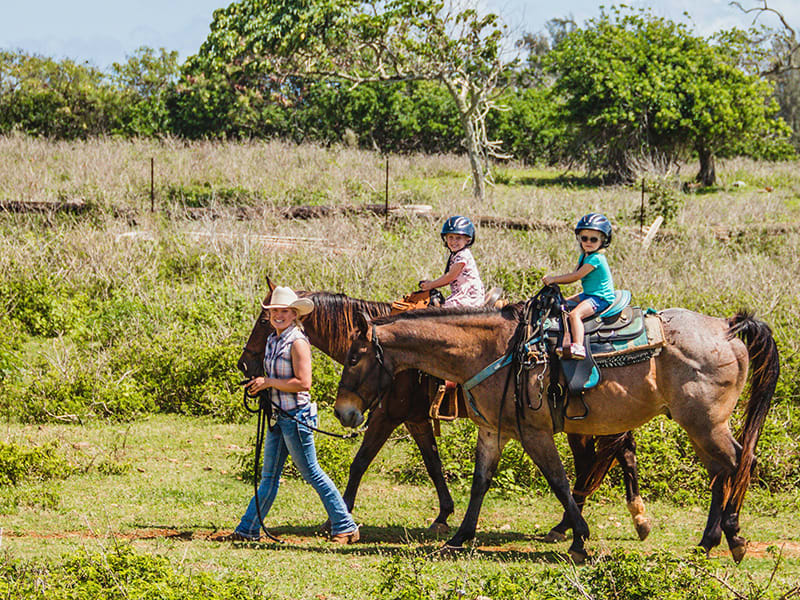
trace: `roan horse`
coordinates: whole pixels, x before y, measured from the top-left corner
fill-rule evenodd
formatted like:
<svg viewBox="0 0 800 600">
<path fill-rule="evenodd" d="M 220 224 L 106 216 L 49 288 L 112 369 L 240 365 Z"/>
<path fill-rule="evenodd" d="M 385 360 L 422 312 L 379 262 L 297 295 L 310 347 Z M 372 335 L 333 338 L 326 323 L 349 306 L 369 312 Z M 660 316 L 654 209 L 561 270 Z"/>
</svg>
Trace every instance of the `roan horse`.
<svg viewBox="0 0 800 600">
<path fill-rule="evenodd" d="M 429 415 L 429 388 L 417 371 L 406 371 L 397 374 L 384 401 L 372 407 L 368 428 L 349 470 L 349 478 L 343 497 L 348 508 L 352 511 L 360 482 L 369 465 L 400 423 L 405 426 L 420 449 L 426 469 L 435 486 L 439 503 L 439 513 L 430 527 L 441 534 L 448 530 L 447 519 L 454 511 L 454 504 L 446 483 Z M 576 473 L 575 499 L 581 510 L 587 497 L 599 487 L 604 477 L 616 460 L 622 467 L 628 508 L 640 539 L 645 539 L 652 528 L 639 493 L 636 470 L 635 443 L 630 432 L 619 435 L 595 437 L 569 433 L 568 439 L 574 458 Z M 364 313 L 370 318 L 388 316 L 391 304 L 357 299 L 341 294 L 298 291 L 298 296 L 312 298 L 316 309 L 302 321 L 311 344 L 341 364 L 345 361 L 351 341 L 350 335 L 355 326 L 357 315 Z M 273 330 L 263 309 L 248 339 L 237 366 L 247 376 L 253 377 L 261 372 L 266 339 Z M 563 540 L 571 523 L 565 514 L 561 522 L 552 529 L 546 538 L 549 542 Z M 268 277 L 269 291 L 262 304 L 268 305 L 274 286 Z"/>
<path fill-rule="evenodd" d="M 719 544 L 724 531 L 734 560 L 738 563 L 746 554 L 746 540 L 739 536 L 739 513 L 755 461 L 755 449 L 779 374 L 779 355 L 769 327 L 749 314 L 739 313 L 728 319 L 714 318 L 680 308 L 660 311 L 667 343 L 657 356 L 633 365 L 604 369 L 601 384 L 583 394 L 588 413 L 582 420 L 565 420 L 565 432 L 587 435 L 606 435 L 631 430 L 664 413 L 676 421 L 687 433 L 710 475 L 712 492 L 707 524 L 699 545 L 708 551 Z M 365 316 L 357 320 L 358 332 L 347 355 L 334 410 L 343 426 L 354 427 L 363 422 L 363 414 L 390 389 L 392 378 L 412 368 L 462 384 L 510 349 L 521 314 L 518 307 L 506 307 L 500 311 L 422 310 L 370 321 Z M 534 408 L 524 405 L 520 416 L 514 402 L 502 402 L 508 365 L 473 388 L 469 414 L 479 429 L 470 499 L 463 521 L 445 547 L 458 548 L 475 535 L 480 508 L 506 441 L 515 437 L 542 472 L 566 512 L 574 533 L 569 552 L 575 562 L 584 560 L 589 529 L 576 504 L 554 442 L 553 424 L 546 401 Z M 751 362 L 752 368 L 750 394 L 740 440 L 733 439 L 728 420 L 744 387 Z M 538 398 L 548 383 L 532 372 L 523 383 L 530 398 Z"/>
</svg>

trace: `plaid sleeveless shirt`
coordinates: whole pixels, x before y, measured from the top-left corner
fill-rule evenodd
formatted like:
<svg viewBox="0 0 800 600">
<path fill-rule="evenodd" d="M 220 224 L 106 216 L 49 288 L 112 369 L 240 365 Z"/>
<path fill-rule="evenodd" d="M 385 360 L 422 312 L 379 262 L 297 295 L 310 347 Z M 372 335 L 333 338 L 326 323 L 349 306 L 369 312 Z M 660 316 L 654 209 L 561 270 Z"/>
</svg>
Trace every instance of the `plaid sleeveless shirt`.
<svg viewBox="0 0 800 600">
<path fill-rule="evenodd" d="M 291 358 L 291 349 L 294 342 L 299 339 L 309 340 L 297 326 L 291 325 L 279 336 L 274 332 L 268 337 L 265 350 L 264 365 L 264 373 L 268 378 L 287 379 L 295 376 Z M 310 402 L 310 393 L 306 391 L 294 393 L 279 390 L 275 388 L 270 388 L 271 401 L 282 409 L 287 411 L 304 406 Z"/>
</svg>

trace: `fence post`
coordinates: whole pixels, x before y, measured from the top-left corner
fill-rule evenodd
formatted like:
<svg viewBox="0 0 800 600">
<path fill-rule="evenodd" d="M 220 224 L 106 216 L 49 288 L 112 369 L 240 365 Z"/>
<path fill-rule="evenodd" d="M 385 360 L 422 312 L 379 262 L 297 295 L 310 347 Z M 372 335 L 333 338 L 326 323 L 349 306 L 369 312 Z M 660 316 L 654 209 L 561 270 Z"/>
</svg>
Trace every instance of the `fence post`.
<svg viewBox="0 0 800 600">
<path fill-rule="evenodd" d="M 151 209 L 151 213 L 155 212 L 154 211 L 154 159 L 155 158 L 151 157 L 150 164 L 150 191 Z"/>
</svg>

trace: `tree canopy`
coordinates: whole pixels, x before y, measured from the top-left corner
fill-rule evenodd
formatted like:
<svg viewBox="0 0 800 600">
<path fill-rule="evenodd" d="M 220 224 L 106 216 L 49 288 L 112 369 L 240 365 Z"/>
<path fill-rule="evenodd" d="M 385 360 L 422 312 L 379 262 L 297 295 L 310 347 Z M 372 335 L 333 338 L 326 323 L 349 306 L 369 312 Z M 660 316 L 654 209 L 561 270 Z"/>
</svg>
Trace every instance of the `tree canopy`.
<svg viewBox="0 0 800 600">
<path fill-rule="evenodd" d="M 483 15 L 473 8 L 457 8 L 454 2 L 433 0 L 313 0 L 289 1 L 242 0 L 215 12 L 210 34 L 195 57 L 190 58 L 188 72 L 199 73 L 209 80 L 222 78 L 233 86 L 238 104 L 248 105 L 250 96 L 276 95 L 288 102 L 300 102 L 309 80 L 327 79 L 336 85 L 355 86 L 369 82 L 437 81 L 443 84 L 453 100 L 463 130 L 464 146 L 470 159 L 475 196 L 484 197 L 484 178 L 488 157 L 499 154 L 499 145 L 488 138 L 485 120 L 512 73 L 514 61 L 503 58 L 505 28 L 494 14 Z"/>
<path fill-rule="evenodd" d="M 714 182 L 714 157 L 735 154 L 773 156 L 790 151 L 787 140 L 789 129 L 777 116 L 777 105 L 771 98 L 771 85 L 755 75 L 746 73 L 736 65 L 740 50 L 733 41 L 707 40 L 695 35 L 685 26 L 653 15 L 647 11 L 613 9 L 565 35 L 546 57 L 546 63 L 555 77 L 553 92 L 562 104 L 561 115 L 572 127 L 576 141 L 583 146 L 601 150 L 597 165 L 624 180 L 632 178 L 634 163 L 644 157 L 661 161 L 673 161 L 695 153 L 700 161 L 699 179 L 706 185 Z"/>
</svg>

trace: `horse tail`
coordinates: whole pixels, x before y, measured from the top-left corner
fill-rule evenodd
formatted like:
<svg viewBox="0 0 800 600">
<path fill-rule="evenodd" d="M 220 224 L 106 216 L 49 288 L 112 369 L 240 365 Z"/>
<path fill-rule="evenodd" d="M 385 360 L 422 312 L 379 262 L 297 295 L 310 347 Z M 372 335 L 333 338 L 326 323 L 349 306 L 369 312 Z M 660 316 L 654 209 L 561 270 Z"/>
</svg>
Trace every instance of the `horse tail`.
<svg viewBox="0 0 800 600">
<path fill-rule="evenodd" d="M 729 501 L 734 511 L 738 512 L 743 502 L 745 494 L 750 482 L 752 471 L 756 463 L 755 450 L 776 386 L 780 370 L 779 352 L 770 328 L 766 323 L 755 318 L 751 312 L 741 311 L 729 319 L 728 339 L 738 337 L 743 340 L 747 348 L 751 366 L 750 383 L 750 395 L 745 411 L 744 423 L 738 437 L 742 449 L 737 470 L 724 488 L 724 499 Z"/>
<path fill-rule="evenodd" d="M 594 493 L 600 486 L 608 472 L 616 462 L 616 456 L 623 448 L 630 432 L 626 432 L 621 434 L 608 436 L 597 436 L 594 438 L 596 446 L 596 454 L 591 468 L 587 474 L 583 490 L 575 490 L 576 494 L 588 497 Z"/>
</svg>

